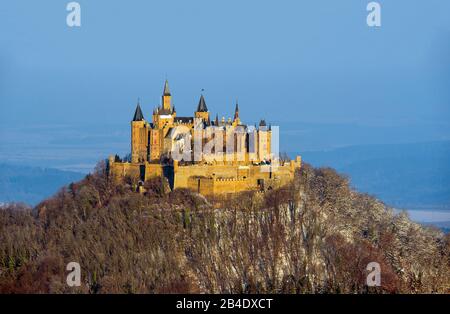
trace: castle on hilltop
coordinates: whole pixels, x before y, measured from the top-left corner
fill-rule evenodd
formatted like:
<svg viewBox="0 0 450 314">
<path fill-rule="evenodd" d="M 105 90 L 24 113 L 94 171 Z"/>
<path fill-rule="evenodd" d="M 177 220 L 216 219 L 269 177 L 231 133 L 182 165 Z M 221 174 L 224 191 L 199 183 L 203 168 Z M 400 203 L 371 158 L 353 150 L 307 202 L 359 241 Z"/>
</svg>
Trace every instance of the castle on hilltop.
<svg viewBox="0 0 450 314">
<path fill-rule="evenodd" d="M 265 190 L 281 186 L 293 179 L 295 170 L 301 167 L 301 159 L 298 155 L 295 160 L 280 160 L 278 152 L 273 149 L 278 146 L 272 144 L 279 139 L 273 137 L 272 127 L 263 120 L 256 126 L 249 126 L 241 123 L 238 104 L 236 103 L 233 118 L 217 117 L 211 119 L 205 99 L 201 94 L 194 116 L 186 117 L 178 116 L 175 108 L 172 104 L 172 97 L 167 79 L 164 85 L 161 105 L 153 109 L 152 122 L 146 121 L 139 102 L 138 103 L 131 124 L 131 156 L 123 161 L 117 156 L 109 156 L 108 168 L 110 175 L 117 179 L 129 177 L 135 182 L 138 189 L 142 191 L 145 181 L 153 177 L 166 177 L 171 188 L 185 188 L 206 195 L 233 193 L 250 190 Z"/>
</svg>

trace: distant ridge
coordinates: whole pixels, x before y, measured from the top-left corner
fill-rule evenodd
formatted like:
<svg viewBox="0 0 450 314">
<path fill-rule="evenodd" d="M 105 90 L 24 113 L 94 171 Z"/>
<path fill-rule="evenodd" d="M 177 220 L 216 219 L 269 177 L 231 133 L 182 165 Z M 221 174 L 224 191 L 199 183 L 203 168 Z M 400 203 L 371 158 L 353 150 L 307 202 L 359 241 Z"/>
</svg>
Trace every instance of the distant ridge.
<svg viewBox="0 0 450 314">
<path fill-rule="evenodd" d="M 434 209 L 450 209 L 450 141 L 440 141 L 436 142 L 429 142 L 398 144 L 362 145 L 345 147 L 327 151 L 301 152 L 304 161 L 315 166 L 328 166 L 348 175 L 351 179 L 351 184 L 360 191 L 374 195 L 390 205 L 398 208 L 419 209 L 427 210 Z"/>
<path fill-rule="evenodd" d="M 84 174 L 70 171 L 65 171 L 49 168 L 32 167 L 6 164 L 0 164 L 0 203 L 22 202 L 32 206 L 49 197 L 58 191 L 63 186 L 75 181 L 77 181 L 84 177 Z"/>
</svg>

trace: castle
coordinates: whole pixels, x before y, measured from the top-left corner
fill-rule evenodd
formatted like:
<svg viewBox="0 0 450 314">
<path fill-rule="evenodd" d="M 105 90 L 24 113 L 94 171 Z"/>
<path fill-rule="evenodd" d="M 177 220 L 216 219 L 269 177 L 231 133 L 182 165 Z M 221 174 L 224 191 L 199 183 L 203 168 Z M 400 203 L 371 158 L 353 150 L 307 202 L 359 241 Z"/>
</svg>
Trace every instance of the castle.
<svg viewBox="0 0 450 314">
<path fill-rule="evenodd" d="M 161 104 L 153 110 L 152 123 L 145 120 L 139 101 L 131 123 L 131 157 L 123 161 L 118 157 L 110 156 L 108 162 L 110 175 L 117 179 L 128 176 L 135 182 L 137 189 L 142 190 L 145 181 L 155 176 L 167 178 L 171 189 L 186 188 L 204 195 L 212 195 L 234 193 L 251 190 L 265 190 L 285 185 L 293 179 L 295 170 L 301 167 L 301 159 L 298 155 L 295 160 L 280 160 L 277 152 L 273 152 L 273 128 L 262 119 L 258 126 L 248 126 L 241 123 L 239 112 L 239 107 L 236 102 L 233 119 L 219 119 L 218 115 L 212 120 L 204 97 L 202 94 L 193 117 L 178 116 L 175 108 L 172 104 L 172 97 L 167 79 L 164 86 Z"/>
</svg>

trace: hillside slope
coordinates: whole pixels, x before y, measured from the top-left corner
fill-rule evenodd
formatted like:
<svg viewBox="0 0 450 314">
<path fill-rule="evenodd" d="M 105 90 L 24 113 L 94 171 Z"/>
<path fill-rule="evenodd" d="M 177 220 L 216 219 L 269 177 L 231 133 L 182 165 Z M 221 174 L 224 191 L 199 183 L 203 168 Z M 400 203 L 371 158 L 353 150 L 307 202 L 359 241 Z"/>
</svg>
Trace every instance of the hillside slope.
<svg viewBox="0 0 450 314">
<path fill-rule="evenodd" d="M 450 292 L 450 238 L 437 230 L 425 228 L 410 221 L 404 213 L 397 214 L 372 197 L 357 193 L 350 188 L 346 179 L 331 169 L 314 169 L 305 165 L 292 184 L 284 188 L 261 193 L 246 193 L 226 199 L 206 199 L 187 190 L 170 191 L 159 178 L 146 183 L 148 191 L 145 195 L 134 193 L 126 182 L 116 184 L 108 180 L 104 167 L 99 167 L 95 173 L 61 191 L 56 195 L 40 204 L 31 211 L 17 207 L 0 209 L 0 293 L 74 293 L 190 293 L 194 292 L 217 293 L 388 293 Z M 80 262 L 82 274 L 82 287 L 67 287 L 65 280 L 67 262 Z M 382 270 L 381 287 L 371 288 L 366 286 L 367 265 L 372 262 L 378 262 Z"/>
</svg>

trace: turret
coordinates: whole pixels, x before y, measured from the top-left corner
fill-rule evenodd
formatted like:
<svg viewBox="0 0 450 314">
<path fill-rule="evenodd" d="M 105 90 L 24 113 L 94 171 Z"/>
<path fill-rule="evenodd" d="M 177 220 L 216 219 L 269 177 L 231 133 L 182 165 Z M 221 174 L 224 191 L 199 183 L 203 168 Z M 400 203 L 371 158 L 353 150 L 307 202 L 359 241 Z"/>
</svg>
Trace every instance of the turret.
<svg viewBox="0 0 450 314">
<path fill-rule="evenodd" d="M 144 121 L 144 117 L 139 103 L 139 99 L 137 105 L 135 112 L 132 122 Z"/>
<path fill-rule="evenodd" d="M 197 118 L 200 118 L 204 120 L 205 122 L 209 122 L 209 112 L 203 95 L 201 95 L 197 109 L 194 115 L 196 119 Z"/>
<path fill-rule="evenodd" d="M 266 161 L 271 160 L 271 131 L 268 127 L 266 121 L 262 119 L 259 124 L 258 133 L 258 152 L 259 160 L 261 161 L 265 160 Z"/>
<path fill-rule="evenodd" d="M 163 94 L 162 99 L 162 109 L 165 110 L 170 111 L 171 109 L 171 95 L 168 82 L 166 79 L 164 86 Z"/>
<path fill-rule="evenodd" d="M 156 128 L 160 129 L 166 126 L 170 128 L 173 124 L 174 118 L 176 116 L 176 112 L 172 106 L 171 97 L 168 81 L 166 79 L 164 86 L 162 98 L 162 104 L 156 110 L 156 114 L 153 115 L 153 123 L 156 127 Z"/>
<path fill-rule="evenodd" d="M 214 125 L 217 126 L 219 125 L 219 121 L 218 114 L 216 114 L 216 119 L 215 117 Z"/>
<path fill-rule="evenodd" d="M 240 124 L 239 111 L 239 107 L 237 101 L 236 103 L 234 117 L 233 121 L 233 125 L 236 126 Z"/>
<path fill-rule="evenodd" d="M 144 162 L 147 158 L 147 142 L 148 138 L 147 123 L 144 118 L 140 105 L 138 101 L 133 119 L 131 122 L 131 155 L 133 163 Z"/>
</svg>

